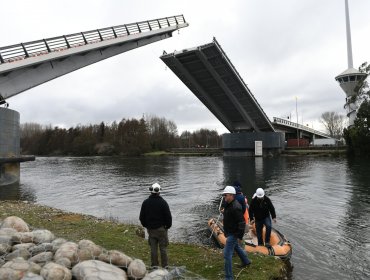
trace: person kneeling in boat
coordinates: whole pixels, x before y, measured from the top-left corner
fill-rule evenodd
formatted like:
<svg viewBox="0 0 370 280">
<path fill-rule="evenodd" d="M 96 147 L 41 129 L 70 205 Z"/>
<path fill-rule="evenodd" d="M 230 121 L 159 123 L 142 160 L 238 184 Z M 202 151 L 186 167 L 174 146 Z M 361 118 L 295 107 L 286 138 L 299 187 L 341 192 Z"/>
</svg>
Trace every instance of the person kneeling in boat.
<svg viewBox="0 0 370 280">
<path fill-rule="evenodd" d="M 226 238 L 226 242 L 223 253 L 225 262 L 224 266 L 225 270 L 225 279 L 230 280 L 234 279 L 232 272 L 232 256 L 235 249 L 242 262 L 241 267 L 245 267 L 251 264 L 249 259 L 245 250 L 240 246 L 244 234 L 245 226 L 245 222 L 242 211 L 241 205 L 237 202 L 235 198 L 236 192 L 234 187 L 230 186 L 226 186 L 223 192 L 225 203 L 223 223 L 224 230 Z"/>
<path fill-rule="evenodd" d="M 249 207 L 249 211 L 250 223 L 251 225 L 256 224 L 256 230 L 258 241 L 258 246 L 263 246 L 263 238 L 262 233 L 264 224 L 266 227 L 265 242 L 265 246 L 268 247 L 270 246 L 271 227 L 271 217 L 275 224 L 276 222 L 276 216 L 275 209 L 270 199 L 266 196 L 264 191 L 262 188 L 258 188 L 254 196 L 253 197 Z"/>
</svg>

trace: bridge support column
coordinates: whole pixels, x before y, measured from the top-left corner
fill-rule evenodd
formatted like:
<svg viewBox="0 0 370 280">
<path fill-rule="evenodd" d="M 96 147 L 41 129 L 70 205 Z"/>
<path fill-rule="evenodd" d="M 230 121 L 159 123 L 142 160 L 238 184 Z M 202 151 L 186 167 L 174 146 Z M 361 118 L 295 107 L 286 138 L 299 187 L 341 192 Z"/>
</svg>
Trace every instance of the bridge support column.
<svg viewBox="0 0 370 280">
<path fill-rule="evenodd" d="M 5 108 L 0 108 L 0 188 L 3 186 L 8 186 L 16 184 L 19 184 L 20 176 L 20 162 L 31 161 L 35 161 L 35 156 L 24 156 L 20 155 L 20 114 L 16 111 Z M 1 188 L 0 191 L 1 194 Z"/>
<path fill-rule="evenodd" d="M 19 182 L 20 174 L 20 165 L 19 161 L 14 161 L 14 159 L 20 157 L 20 114 L 16 111 L 5 108 L 0 108 L 0 186 L 9 185 Z"/>
<path fill-rule="evenodd" d="M 280 132 L 242 132 L 238 133 L 231 133 L 223 134 L 223 144 L 224 156 L 255 156 L 255 141 L 262 141 L 263 152 L 263 156 L 271 156 L 280 154 L 283 149 L 284 151 L 285 143 L 285 137 L 284 133 Z"/>
<path fill-rule="evenodd" d="M 15 158 L 19 158 L 20 150 L 19 122 L 19 113 L 15 111 L 5 108 L 0 108 L 0 174 L 0 186 L 13 184 L 19 181 L 19 162 L 9 162 L 10 159 Z"/>
</svg>

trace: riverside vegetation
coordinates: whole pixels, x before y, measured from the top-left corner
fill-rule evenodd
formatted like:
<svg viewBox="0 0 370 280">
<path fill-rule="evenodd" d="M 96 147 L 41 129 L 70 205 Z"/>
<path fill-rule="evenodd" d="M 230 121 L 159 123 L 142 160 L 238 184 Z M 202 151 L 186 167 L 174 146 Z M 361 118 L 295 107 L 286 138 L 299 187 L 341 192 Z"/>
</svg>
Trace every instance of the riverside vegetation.
<svg viewBox="0 0 370 280">
<path fill-rule="evenodd" d="M 115 121 L 110 124 L 102 122 L 98 125 L 79 125 L 68 129 L 57 127 L 45 126 L 35 123 L 27 123 L 21 124 L 21 146 L 23 154 L 30 154 L 42 156 L 84 156 L 107 155 L 123 155 L 134 156 L 155 151 L 164 151 L 173 148 L 206 147 L 218 148 L 222 146 L 222 137 L 218 134 L 216 130 L 202 129 L 193 132 L 183 131 L 179 136 L 175 122 L 154 116 L 147 116 L 140 119 L 123 119 L 118 123 Z"/>
<path fill-rule="evenodd" d="M 87 239 L 109 250 L 118 250 L 135 259 L 142 259 L 148 266 L 149 262 L 149 247 L 146 240 L 143 237 L 144 230 L 141 226 L 123 224 L 118 222 L 113 219 L 101 219 L 91 216 L 68 212 L 53 208 L 25 202 L 15 201 L 2 201 L 0 205 L 0 220 L 10 216 L 17 216 L 21 218 L 34 229 L 46 229 L 52 232 L 57 237 L 76 242 L 80 240 Z M 170 266 L 183 267 L 192 272 L 205 278 L 210 280 L 223 279 L 223 267 L 224 263 L 221 249 L 192 244 L 178 243 L 171 243 L 169 247 L 169 256 Z M 254 279 L 282 279 L 286 278 L 286 267 L 283 261 L 277 258 L 252 254 L 248 254 L 253 263 L 249 268 L 240 269 L 235 262 L 233 269 L 235 275 L 239 280 Z"/>
</svg>

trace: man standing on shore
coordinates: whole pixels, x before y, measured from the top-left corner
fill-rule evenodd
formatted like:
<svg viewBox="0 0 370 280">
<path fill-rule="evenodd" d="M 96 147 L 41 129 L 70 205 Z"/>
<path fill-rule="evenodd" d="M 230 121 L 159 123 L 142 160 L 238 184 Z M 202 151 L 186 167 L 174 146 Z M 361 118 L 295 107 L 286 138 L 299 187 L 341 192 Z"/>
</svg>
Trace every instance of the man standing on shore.
<svg viewBox="0 0 370 280">
<path fill-rule="evenodd" d="M 163 268 L 168 267 L 167 247 L 169 243 L 168 240 L 168 230 L 172 225 L 172 218 L 171 214 L 170 209 L 166 201 L 160 196 L 161 188 L 158 183 L 154 183 L 149 189 L 151 194 L 142 204 L 139 218 L 142 226 L 146 228 L 148 233 L 149 238 L 148 241 L 150 246 L 151 252 L 151 267 L 159 267 L 158 254 L 158 247 L 159 247 L 161 258 L 161 264 Z"/>
<path fill-rule="evenodd" d="M 233 280 L 232 267 L 232 257 L 234 250 L 235 250 L 242 262 L 240 266 L 245 267 L 251 263 L 244 248 L 240 246 L 244 234 L 245 226 L 245 222 L 242 211 L 242 208 L 238 201 L 235 198 L 236 192 L 234 186 L 226 186 L 223 192 L 224 199 L 226 203 L 224 210 L 224 217 L 223 222 L 224 230 L 226 238 L 226 242 L 224 250 L 225 268 L 225 280 Z"/>
</svg>

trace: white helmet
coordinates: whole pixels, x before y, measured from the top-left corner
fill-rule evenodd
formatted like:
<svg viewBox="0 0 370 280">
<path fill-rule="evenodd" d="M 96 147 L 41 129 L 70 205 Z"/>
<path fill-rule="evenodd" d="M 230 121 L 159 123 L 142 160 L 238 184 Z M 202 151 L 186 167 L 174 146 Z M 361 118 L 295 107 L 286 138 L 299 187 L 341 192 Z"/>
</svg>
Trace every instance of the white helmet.
<svg viewBox="0 0 370 280">
<path fill-rule="evenodd" d="M 259 198 L 263 198 L 265 194 L 264 190 L 262 188 L 258 188 L 256 191 L 256 196 Z"/>
<path fill-rule="evenodd" d="M 226 186 L 224 190 L 223 189 L 223 194 L 234 194 L 235 196 L 236 192 L 236 191 L 234 187 L 232 186 Z"/>
<path fill-rule="evenodd" d="M 150 188 L 149 186 L 149 191 L 153 194 L 160 193 L 161 189 L 160 185 L 158 183 L 154 183 Z"/>
</svg>

